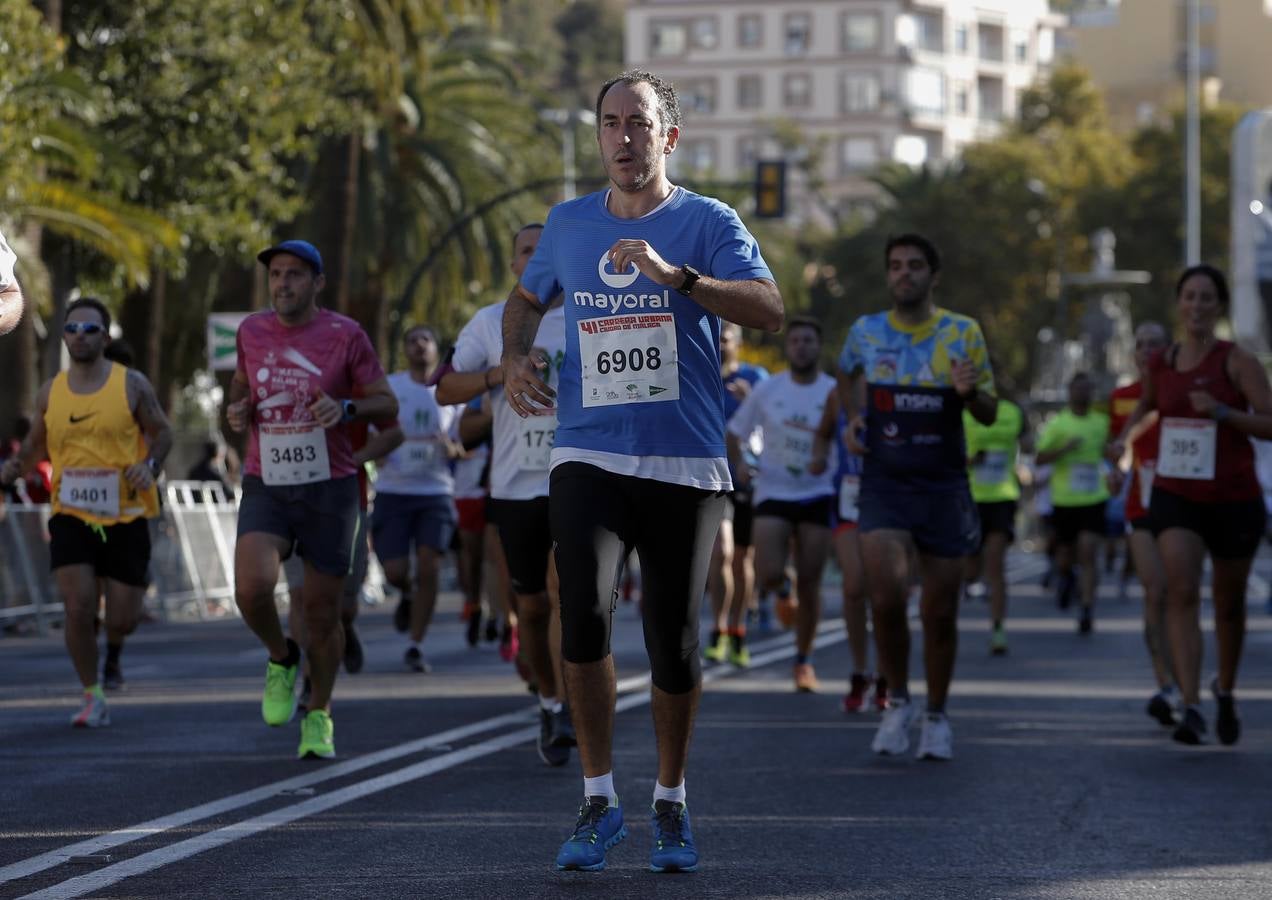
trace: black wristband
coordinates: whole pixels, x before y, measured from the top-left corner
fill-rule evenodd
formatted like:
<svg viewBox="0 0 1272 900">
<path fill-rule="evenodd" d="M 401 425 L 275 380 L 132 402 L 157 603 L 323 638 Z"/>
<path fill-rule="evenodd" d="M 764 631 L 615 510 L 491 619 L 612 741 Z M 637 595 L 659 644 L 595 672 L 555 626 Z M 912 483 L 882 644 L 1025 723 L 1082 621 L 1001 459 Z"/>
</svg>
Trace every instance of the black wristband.
<svg viewBox="0 0 1272 900">
<path fill-rule="evenodd" d="M 492 368 L 488 368 L 483 375 L 483 381 L 486 388 L 488 390 L 492 389 L 492 386 L 489 380 L 489 375 Z"/>
</svg>

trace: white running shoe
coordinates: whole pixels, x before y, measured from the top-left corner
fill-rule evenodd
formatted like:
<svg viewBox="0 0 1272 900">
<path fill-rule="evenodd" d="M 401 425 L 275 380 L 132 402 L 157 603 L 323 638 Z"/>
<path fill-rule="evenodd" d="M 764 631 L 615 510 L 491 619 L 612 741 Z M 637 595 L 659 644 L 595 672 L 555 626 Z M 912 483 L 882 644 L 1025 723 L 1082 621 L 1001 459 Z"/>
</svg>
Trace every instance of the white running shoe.
<svg viewBox="0 0 1272 900">
<path fill-rule="evenodd" d="M 910 700 L 889 700 L 888 705 L 882 716 L 881 722 L 871 745 L 873 752 L 882 755 L 902 755 L 909 749 L 908 731 L 913 723 L 915 708 Z"/>
<path fill-rule="evenodd" d="M 947 761 L 953 758 L 952 741 L 952 730 L 947 717 L 944 713 L 928 713 L 923 718 L 917 758 Z"/>
<path fill-rule="evenodd" d="M 71 718 L 71 726 L 76 727 L 85 727 L 92 728 L 108 726 L 110 722 L 109 712 L 104 697 L 87 690 L 84 694 L 84 705 L 80 711 Z"/>
</svg>

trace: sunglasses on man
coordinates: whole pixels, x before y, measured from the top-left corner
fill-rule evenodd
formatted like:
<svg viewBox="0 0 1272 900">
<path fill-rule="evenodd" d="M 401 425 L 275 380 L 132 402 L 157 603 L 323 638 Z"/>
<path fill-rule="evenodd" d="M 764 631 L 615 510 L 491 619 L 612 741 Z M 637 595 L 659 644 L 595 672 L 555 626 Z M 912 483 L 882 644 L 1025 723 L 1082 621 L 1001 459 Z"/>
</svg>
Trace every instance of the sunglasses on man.
<svg viewBox="0 0 1272 900">
<path fill-rule="evenodd" d="M 102 332 L 104 328 L 101 324 L 90 322 L 66 322 L 63 329 L 65 334 L 72 335 L 80 334 L 95 335 Z"/>
</svg>

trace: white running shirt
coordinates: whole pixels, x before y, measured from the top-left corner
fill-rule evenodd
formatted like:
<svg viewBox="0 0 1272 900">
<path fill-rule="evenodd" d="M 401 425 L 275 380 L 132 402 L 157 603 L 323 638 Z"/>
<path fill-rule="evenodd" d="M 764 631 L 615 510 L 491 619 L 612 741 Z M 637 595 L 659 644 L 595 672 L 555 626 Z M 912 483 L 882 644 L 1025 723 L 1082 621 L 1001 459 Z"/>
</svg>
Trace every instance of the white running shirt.
<svg viewBox="0 0 1272 900">
<path fill-rule="evenodd" d="M 812 454 L 812 443 L 829 394 L 836 384 L 834 377 L 819 372 L 815 381 L 807 385 L 796 383 L 787 371 L 756 384 L 727 425 L 728 431 L 744 442 L 757 428 L 763 433 L 763 449 L 754 483 L 754 501 L 756 505 L 766 500 L 803 501 L 834 495 L 834 476 L 838 461 L 832 456 L 823 475 L 812 475 L 806 470 Z"/>
<path fill-rule="evenodd" d="M 557 420 L 555 415 L 520 417 L 507 402 L 503 388 L 499 386 L 491 390 L 493 423 L 490 497 L 502 500 L 528 500 L 548 496 L 548 470 Z M 452 365 L 457 372 L 479 372 L 500 364 L 503 352 L 502 321 L 506 300 L 481 308 L 461 331 L 455 343 Z M 551 361 L 548 384 L 555 389 L 559 386 L 559 375 L 565 352 L 565 320 L 563 307 L 558 306 L 544 312 L 533 346 L 544 351 Z"/>
<path fill-rule="evenodd" d="M 453 495 L 454 483 L 444 438 L 457 439 L 458 422 L 463 409 L 460 405 L 438 407 L 435 397 L 436 389 L 416 382 L 406 370 L 388 376 L 388 382 L 399 402 L 398 420 L 405 436 L 405 442 L 391 453 L 379 471 L 376 487 L 378 493 L 418 496 Z"/>
</svg>

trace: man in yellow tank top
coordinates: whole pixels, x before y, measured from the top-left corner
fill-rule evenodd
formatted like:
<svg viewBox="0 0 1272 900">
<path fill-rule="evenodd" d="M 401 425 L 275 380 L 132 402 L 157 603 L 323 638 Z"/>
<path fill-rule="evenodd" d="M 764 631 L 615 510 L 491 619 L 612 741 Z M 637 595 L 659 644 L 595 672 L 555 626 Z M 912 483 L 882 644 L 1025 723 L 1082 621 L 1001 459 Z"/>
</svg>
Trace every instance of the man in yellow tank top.
<svg viewBox="0 0 1272 900">
<path fill-rule="evenodd" d="M 0 483 L 9 484 L 47 455 L 53 465 L 52 516 L 49 522 L 51 568 L 65 607 L 64 640 L 84 690 L 84 705 L 71 721 L 77 728 L 109 725 L 109 715 L 97 672 L 98 653 L 95 632 L 99 578 L 105 581 L 108 653 L 106 675 L 119 675 L 118 659 L 124 637 L 136 627 L 146 583 L 151 548 L 147 520 L 159 514 L 155 479 L 172 445 L 171 429 L 150 383 L 141 373 L 104 359 L 103 352 L 109 341 L 110 313 L 99 300 L 84 297 L 69 304 L 63 334 L 72 366 L 43 385 L 38 396 L 39 415 L 20 452 L 0 468 Z"/>
</svg>

